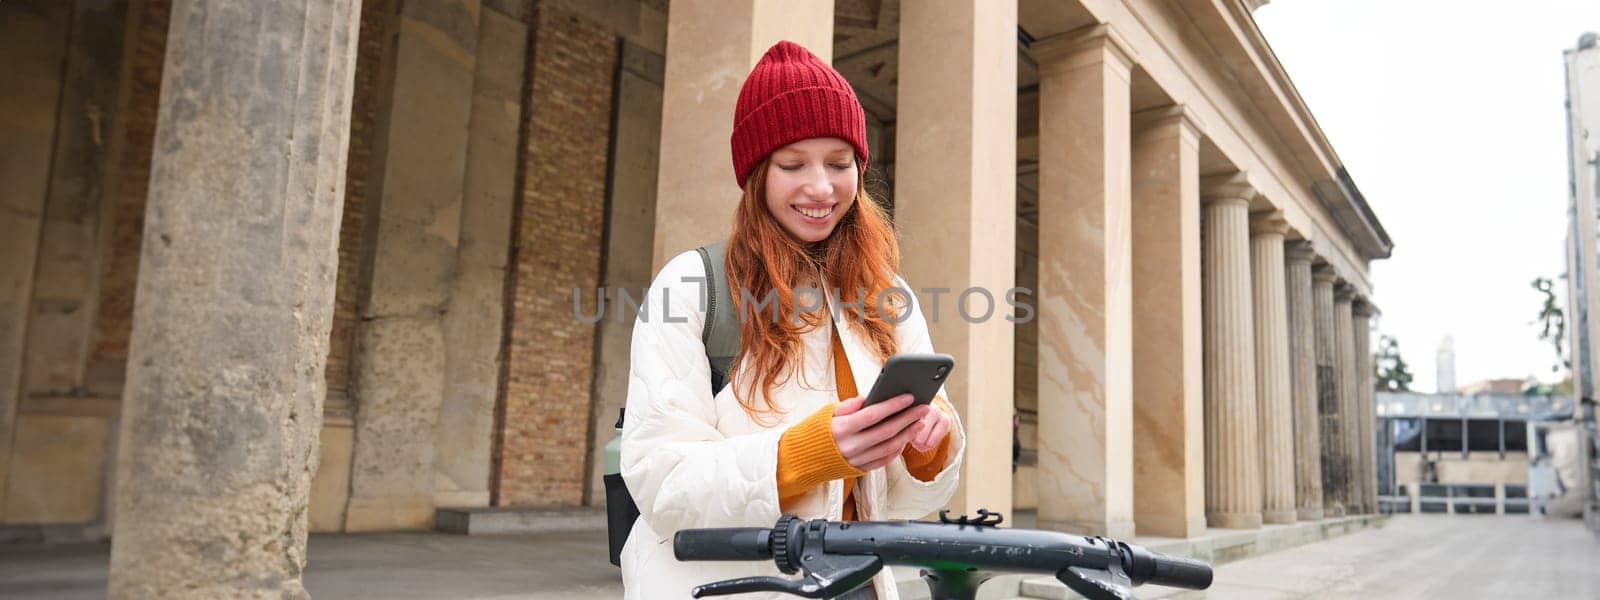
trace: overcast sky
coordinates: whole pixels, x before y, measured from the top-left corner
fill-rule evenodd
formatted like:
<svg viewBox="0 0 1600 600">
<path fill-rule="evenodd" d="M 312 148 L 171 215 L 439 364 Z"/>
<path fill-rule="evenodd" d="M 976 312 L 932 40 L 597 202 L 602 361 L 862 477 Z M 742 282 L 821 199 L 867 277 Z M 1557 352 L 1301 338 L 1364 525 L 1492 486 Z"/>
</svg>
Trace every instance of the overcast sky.
<svg viewBox="0 0 1600 600">
<path fill-rule="evenodd" d="M 1529 286 L 1532 279 L 1563 274 L 1567 191 L 1563 50 L 1574 47 L 1582 31 L 1600 31 L 1600 0 L 1275 0 L 1255 12 L 1256 20 L 1339 155 L 1396 245 L 1391 259 L 1373 262 L 1374 299 L 1381 311 L 1378 333 L 1395 336 L 1416 377 L 1413 390 L 1436 390 L 1435 351 L 1443 334 L 1455 336 L 1457 385 L 1494 377 L 1536 377 L 1553 380 L 1554 349 L 1539 340 L 1533 323 L 1543 297 Z"/>
</svg>

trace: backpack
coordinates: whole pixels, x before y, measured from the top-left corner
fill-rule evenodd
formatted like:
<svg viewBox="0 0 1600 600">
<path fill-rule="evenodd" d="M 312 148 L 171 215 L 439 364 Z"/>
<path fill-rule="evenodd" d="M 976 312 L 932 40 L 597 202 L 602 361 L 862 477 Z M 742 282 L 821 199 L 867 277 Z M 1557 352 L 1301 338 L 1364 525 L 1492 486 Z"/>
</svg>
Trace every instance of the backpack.
<svg viewBox="0 0 1600 600">
<path fill-rule="evenodd" d="M 731 291 L 728 286 L 724 263 L 726 243 L 719 242 L 696 248 L 708 275 L 704 290 L 705 321 L 701 335 L 711 372 L 711 391 L 714 397 L 727 383 L 728 369 L 740 350 L 740 333 Z M 603 476 L 606 492 L 607 522 L 610 563 L 620 567 L 620 553 L 639 514 L 635 501 L 626 487 L 619 470 L 615 473 L 608 473 Z M 624 422 L 625 408 L 614 425 L 619 438 Z"/>
</svg>

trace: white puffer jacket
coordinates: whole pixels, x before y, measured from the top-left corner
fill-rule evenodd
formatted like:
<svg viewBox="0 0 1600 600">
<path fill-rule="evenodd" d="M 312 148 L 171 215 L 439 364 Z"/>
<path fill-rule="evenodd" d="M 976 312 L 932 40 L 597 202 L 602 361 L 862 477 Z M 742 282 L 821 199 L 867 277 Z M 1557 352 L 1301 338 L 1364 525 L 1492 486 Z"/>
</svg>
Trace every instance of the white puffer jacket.
<svg viewBox="0 0 1600 600">
<path fill-rule="evenodd" d="M 758 575 L 785 576 L 769 562 L 677 562 L 671 540 L 679 529 L 722 527 L 771 527 L 781 515 L 776 480 L 778 441 L 784 431 L 822 407 L 837 402 L 832 359 L 832 321 L 804 334 L 804 377 L 792 377 L 776 389 L 770 401 L 785 411 L 777 424 L 762 425 L 749 417 L 734 396 L 731 383 L 713 398 L 710 388 L 710 369 L 701 337 L 705 314 L 699 308 L 705 269 L 697 251 L 677 255 L 656 275 L 633 331 L 626 418 L 621 447 L 621 473 L 641 512 L 621 555 L 625 598 L 644 600 L 689 598 L 693 586 L 725 579 Z M 933 481 L 923 482 L 910 475 L 901 459 L 867 473 L 858 484 L 859 520 L 917 519 L 943 508 L 955 491 L 965 438 L 957 417 L 951 429 L 950 459 Z M 868 391 L 883 366 L 854 327 L 838 328 L 858 391 Z M 843 482 L 835 479 L 787 508 L 802 518 L 842 518 Z M 924 315 L 913 297 L 912 314 L 896 327 L 899 352 L 933 353 Z M 898 600 L 893 579 L 886 567 L 873 581 L 881 600 Z M 746 594 L 739 598 L 792 598 L 784 595 Z M 901 289 L 914 289 L 897 277 Z"/>
</svg>

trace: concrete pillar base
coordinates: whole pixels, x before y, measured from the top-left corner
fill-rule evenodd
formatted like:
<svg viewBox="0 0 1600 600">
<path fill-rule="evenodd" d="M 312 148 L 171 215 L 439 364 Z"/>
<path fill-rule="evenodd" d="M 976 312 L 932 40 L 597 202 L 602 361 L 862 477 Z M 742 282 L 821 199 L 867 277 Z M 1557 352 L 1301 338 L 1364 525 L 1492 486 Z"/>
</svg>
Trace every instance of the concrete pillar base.
<svg viewBox="0 0 1600 600">
<path fill-rule="evenodd" d="M 435 508 L 432 497 L 427 495 L 405 497 L 399 496 L 360 497 L 351 498 L 346 515 L 345 532 L 359 532 L 432 529 Z"/>
<path fill-rule="evenodd" d="M 1287 524 L 1297 522 L 1297 514 L 1296 510 L 1290 509 L 1272 510 L 1264 511 L 1262 517 L 1263 522 L 1269 524 Z"/>
<path fill-rule="evenodd" d="M 1263 523 L 1261 513 L 1207 513 L 1208 525 L 1213 528 L 1230 529 L 1259 529 Z"/>
<path fill-rule="evenodd" d="M 1317 521 L 1324 519 L 1324 510 L 1320 507 L 1302 507 L 1297 510 L 1297 518 L 1302 521 Z"/>
<path fill-rule="evenodd" d="M 1185 519 L 1180 518 L 1152 516 L 1136 518 L 1137 536 L 1151 536 L 1181 538 L 1194 538 L 1205 534 L 1207 525 L 1205 517 L 1197 517 Z"/>
<path fill-rule="evenodd" d="M 1135 523 L 1131 520 L 1122 520 L 1105 522 L 1069 521 L 1046 520 L 1041 518 L 1037 523 L 1037 529 L 1066 532 L 1076 534 L 1096 536 L 1104 536 L 1121 540 L 1132 539 L 1135 535 Z"/>
<path fill-rule="evenodd" d="M 1324 507 L 1324 514 L 1325 518 L 1333 518 L 1342 517 L 1347 515 L 1342 505 L 1335 504 Z"/>
</svg>

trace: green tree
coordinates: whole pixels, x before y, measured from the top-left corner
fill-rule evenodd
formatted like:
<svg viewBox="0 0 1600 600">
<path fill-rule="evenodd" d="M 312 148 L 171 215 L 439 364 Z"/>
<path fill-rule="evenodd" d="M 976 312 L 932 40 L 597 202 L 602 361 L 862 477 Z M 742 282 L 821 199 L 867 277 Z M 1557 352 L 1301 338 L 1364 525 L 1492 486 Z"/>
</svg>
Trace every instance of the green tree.
<svg viewBox="0 0 1600 600">
<path fill-rule="evenodd" d="M 1409 391 L 1409 386 L 1413 380 L 1413 376 L 1400 353 L 1397 340 L 1393 336 L 1381 335 L 1379 341 L 1379 347 L 1373 358 L 1374 375 L 1376 382 L 1375 386 L 1378 391 L 1399 392 Z"/>
<path fill-rule="evenodd" d="M 1532 287 L 1544 295 L 1542 306 L 1538 316 L 1532 323 L 1540 328 L 1539 339 L 1552 343 L 1558 361 L 1551 368 L 1553 373 L 1559 372 L 1564 368 L 1570 369 L 1570 361 L 1566 356 L 1563 345 L 1565 338 L 1565 319 L 1563 309 L 1558 305 L 1553 280 L 1539 276 L 1530 282 Z M 1558 278 L 1565 279 L 1564 273 Z"/>
</svg>

